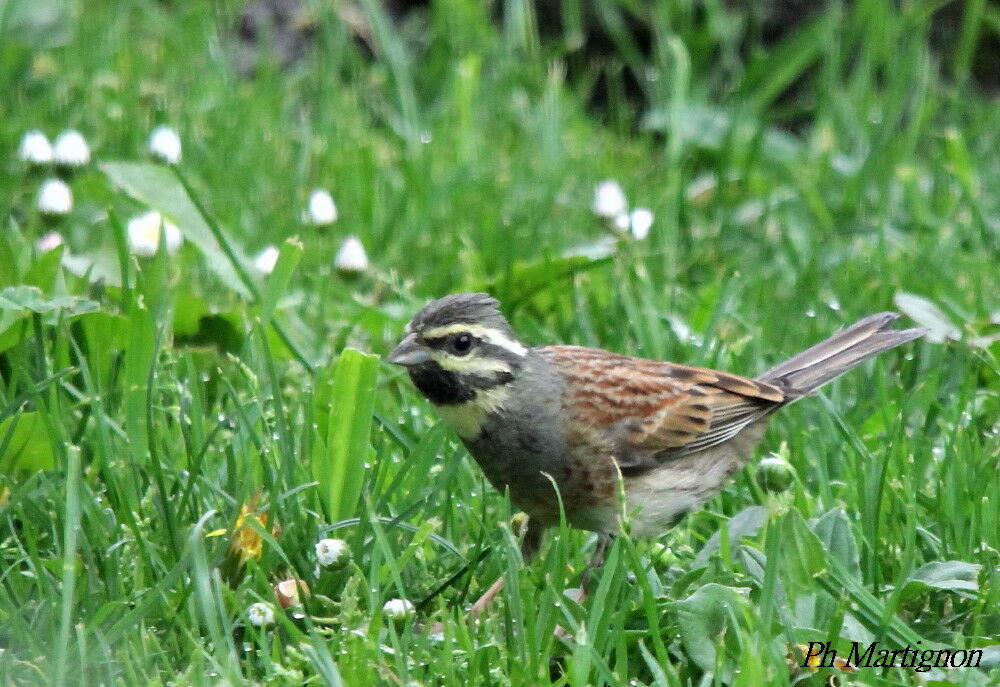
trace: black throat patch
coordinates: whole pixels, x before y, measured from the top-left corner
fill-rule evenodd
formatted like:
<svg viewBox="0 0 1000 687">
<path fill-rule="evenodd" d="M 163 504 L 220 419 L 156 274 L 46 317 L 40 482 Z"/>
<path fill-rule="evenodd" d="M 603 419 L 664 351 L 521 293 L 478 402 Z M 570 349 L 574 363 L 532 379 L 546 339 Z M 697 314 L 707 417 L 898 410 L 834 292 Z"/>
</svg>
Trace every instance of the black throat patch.
<svg viewBox="0 0 1000 687">
<path fill-rule="evenodd" d="M 458 373 L 444 369 L 434 361 L 409 368 L 409 375 L 416 388 L 434 405 L 454 405 L 464 403 L 475 398 L 479 391 L 510 383 L 515 377 L 510 371 L 492 372 L 485 376 L 467 373 Z"/>
</svg>

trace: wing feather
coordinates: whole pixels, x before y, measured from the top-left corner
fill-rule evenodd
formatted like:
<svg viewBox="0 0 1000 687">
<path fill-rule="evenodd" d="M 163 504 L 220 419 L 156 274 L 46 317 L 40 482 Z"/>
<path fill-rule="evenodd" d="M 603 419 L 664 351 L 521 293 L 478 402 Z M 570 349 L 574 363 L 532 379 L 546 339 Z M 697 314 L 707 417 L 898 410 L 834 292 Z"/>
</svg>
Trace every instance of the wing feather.
<svg viewBox="0 0 1000 687">
<path fill-rule="evenodd" d="M 786 399 L 777 387 L 767 383 L 705 369 L 623 356 L 598 349 L 569 346 L 552 346 L 535 349 L 567 379 L 564 407 L 571 419 L 570 426 L 592 439 L 596 433 L 605 437 L 623 473 L 642 472 L 672 458 L 697 452 L 727 441 L 749 425 L 773 411 Z"/>
</svg>

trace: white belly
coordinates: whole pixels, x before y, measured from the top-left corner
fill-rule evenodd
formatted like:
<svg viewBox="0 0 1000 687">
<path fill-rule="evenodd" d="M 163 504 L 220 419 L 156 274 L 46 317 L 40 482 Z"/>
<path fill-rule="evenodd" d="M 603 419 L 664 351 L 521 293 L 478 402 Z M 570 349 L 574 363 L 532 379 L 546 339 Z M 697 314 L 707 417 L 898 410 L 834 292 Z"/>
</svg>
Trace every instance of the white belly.
<svg viewBox="0 0 1000 687">
<path fill-rule="evenodd" d="M 640 538 L 656 538 L 669 529 L 686 513 L 699 507 L 718 492 L 733 473 L 742 466 L 744 461 L 731 445 L 723 445 L 686 457 L 667 462 L 661 467 L 642 475 L 625 480 L 626 505 L 632 536 Z"/>
</svg>

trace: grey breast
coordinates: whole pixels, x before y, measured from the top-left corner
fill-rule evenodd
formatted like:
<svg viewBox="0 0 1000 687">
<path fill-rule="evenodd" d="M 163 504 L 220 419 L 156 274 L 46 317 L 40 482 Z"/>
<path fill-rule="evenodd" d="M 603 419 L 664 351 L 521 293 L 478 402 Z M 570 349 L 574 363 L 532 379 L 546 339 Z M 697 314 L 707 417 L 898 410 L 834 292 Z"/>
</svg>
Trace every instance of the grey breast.
<svg viewBox="0 0 1000 687">
<path fill-rule="evenodd" d="M 566 448 L 565 433 L 561 417 L 563 386 L 559 377 L 551 372 L 548 363 L 530 349 L 523 366 L 511 384 L 510 400 L 497 410 L 487 414 L 482 430 L 477 438 L 464 442 L 494 487 L 501 491 L 508 489 L 515 504 L 528 510 L 535 494 L 551 495 L 553 487 L 545 473 L 552 474 Z"/>
</svg>

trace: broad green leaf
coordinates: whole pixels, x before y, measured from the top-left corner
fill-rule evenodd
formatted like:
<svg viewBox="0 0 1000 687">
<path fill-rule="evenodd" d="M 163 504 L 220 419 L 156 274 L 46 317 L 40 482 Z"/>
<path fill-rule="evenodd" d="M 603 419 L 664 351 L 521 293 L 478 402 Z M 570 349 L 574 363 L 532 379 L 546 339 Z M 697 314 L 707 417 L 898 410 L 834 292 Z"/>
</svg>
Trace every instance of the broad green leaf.
<svg viewBox="0 0 1000 687">
<path fill-rule="evenodd" d="M 767 509 L 762 506 L 750 506 L 730 518 L 727 527 L 730 551 L 735 551 L 741 538 L 755 536 L 767 519 Z M 717 530 L 709 539 L 698 553 L 694 560 L 694 566 L 701 567 L 707 565 L 712 554 L 719 549 L 720 544 L 721 530 Z"/>
<path fill-rule="evenodd" d="M 930 330 L 926 336 L 928 340 L 939 343 L 948 340 L 958 340 L 962 338 L 962 331 L 935 303 L 928 299 L 914 294 L 900 291 L 895 294 L 894 303 L 897 308 L 920 325 Z"/>
<path fill-rule="evenodd" d="M 0 352 L 4 351 L 16 344 L 22 335 L 23 328 L 20 322 L 34 314 L 46 315 L 46 322 L 50 323 L 57 318 L 65 319 L 96 312 L 99 307 L 96 302 L 72 296 L 62 296 L 47 298 L 37 286 L 19 285 L 0 290 Z"/>
<path fill-rule="evenodd" d="M 850 528 L 849 521 L 841 508 L 835 508 L 822 515 L 812 526 L 813 531 L 819 539 L 821 544 L 829 556 L 837 560 L 846 571 L 858 579 L 862 577 L 861 573 L 858 548 Z"/>
<path fill-rule="evenodd" d="M 939 590 L 952 591 L 964 596 L 970 597 L 979 590 L 978 577 L 981 566 L 977 564 L 951 560 L 953 561 L 938 561 L 925 564 L 913 572 L 903 584 L 902 593 L 903 598 L 910 598 L 926 591 L 934 589 Z"/>
<path fill-rule="evenodd" d="M 685 599 L 666 604 L 667 608 L 674 612 L 680 632 L 680 637 L 687 653 L 696 664 L 704 671 L 714 671 L 716 666 L 716 651 L 733 615 L 731 611 L 744 608 L 746 601 L 744 594 L 746 590 L 710 583 L 701 587 Z"/>
<path fill-rule="evenodd" d="M 98 282 L 108 285 L 117 287 L 121 286 L 121 271 L 117 256 L 112 249 L 105 248 L 98 248 L 79 254 L 63 253 L 61 264 L 66 271 L 78 277 L 85 277 L 91 282 Z"/>
<path fill-rule="evenodd" d="M 982 647 L 983 655 L 980 661 L 979 667 L 983 669 L 993 669 L 1000 668 L 1000 644 L 997 644 L 984 647 Z"/>
<path fill-rule="evenodd" d="M 168 168 L 148 163 L 106 162 L 98 165 L 112 183 L 129 195 L 153 208 L 176 223 L 186 239 L 198 249 L 210 270 L 232 290 L 244 296 L 249 293 L 213 235 L 211 230 L 181 184 Z M 233 240 L 227 236 L 227 241 L 242 264 L 248 264 L 248 260 Z"/>
<path fill-rule="evenodd" d="M 0 352 L 3 352 L 16 344 L 24 334 L 24 328 L 20 323 L 26 316 L 26 312 L 10 311 L 0 311 Z"/>
<path fill-rule="evenodd" d="M 5 288 L 0 293 L 0 310 L 5 311 L 46 314 L 58 310 L 64 310 L 63 315 L 72 316 L 95 311 L 99 308 L 96 302 L 72 296 L 59 296 L 48 299 L 37 286 L 23 285 Z"/>
<path fill-rule="evenodd" d="M 798 511 L 790 510 L 780 519 L 781 555 L 781 578 L 786 588 L 793 594 L 808 593 L 814 590 L 816 578 L 822 576 L 827 570 L 827 558 L 826 553 L 818 538 L 809 528 Z M 777 533 L 769 531 L 769 535 Z"/>
<path fill-rule="evenodd" d="M 27 242 L 15 224 L 9 223 L 0 234 L 0 288 L 16 285 L 22 282 L 22 274 L 27 269 L 26 264 L 30 260 Z"/>
<path fill-rule="evenodd" d="M 19 413 L 0 422 L 0 472 L 9 474 L 17 469 L 32 470 L 50 470 L 54 465 L 52 447 L 45 425 L 38 412 L 29 411 Z"/>
<path fill-rule="evenodd" d="M 45 293 L 51 293 L 56 282 L 56 278 L 59 272 L 62 257 L 64 253 L 65 246 L 60 246 L 54 249 L 41 253 L 29 268 L 22 279 L 23 284 L 37 287 Z"/>
<path fill-rule="evenodd" d="M 379 357 L 348 348 L 343 351 L 336 362 L 318 375 L 314 403 L 314 414 L 317 426 L 312 454 L 312 472 L 319 485 L 322 502 L 329 518 L 335 522 L 355 515 L 371 450 L 370 438 Z"/>
</svg>

